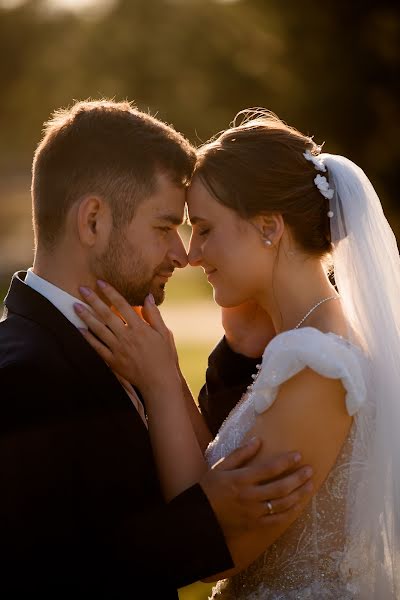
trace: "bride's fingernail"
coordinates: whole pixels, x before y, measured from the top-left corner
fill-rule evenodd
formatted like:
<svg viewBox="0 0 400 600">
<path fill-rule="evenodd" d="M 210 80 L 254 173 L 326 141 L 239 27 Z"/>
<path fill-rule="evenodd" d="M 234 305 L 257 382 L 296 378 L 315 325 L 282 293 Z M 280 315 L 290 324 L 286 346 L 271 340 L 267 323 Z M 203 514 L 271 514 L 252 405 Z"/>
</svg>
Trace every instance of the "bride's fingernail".
<svg viewBox="0 0 400 600">
<path fill-rule="evenodd" d="M 149 300 L 151 304 L 155 305 L 155 303 L 154 296 L 150 293 L 148 296 Z"/>
<path fill-rule="evenodd" d="M 105 289 L 107 285 L 103 280 L 97 280 L 97 284 L 101 289 Z"/>
<path fill-rule="evenodd" d="M 76 328 L 83 334 L 86 334 L 88 330 L 86 329 L 88 328 L 81 327 Z"/>
<path fill-rule="evenodd" d="M 92 291 L 88 288 L 84 286 L 80 286 L 79 289 L 80 293 L 85 297 L 86 297 L 90 296 L 91 292 Z"/>
<path fill-rule="evenodd" d="M 75 310 L 79 313 L 82 313 L 85 309 L 84 305 L 78 303 L 74 303 L 73 305 Z"/>
</svg>

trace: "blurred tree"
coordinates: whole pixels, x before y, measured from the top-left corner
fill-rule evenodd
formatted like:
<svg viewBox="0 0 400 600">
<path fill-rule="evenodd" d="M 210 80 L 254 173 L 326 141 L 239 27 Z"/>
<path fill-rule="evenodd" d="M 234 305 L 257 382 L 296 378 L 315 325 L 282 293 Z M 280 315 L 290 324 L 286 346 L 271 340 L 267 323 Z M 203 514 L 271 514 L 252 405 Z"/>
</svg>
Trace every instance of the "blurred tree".
<svg viewBox="0 0 400 600">
<path fill-rule="evenodd" d="M 107 9 L 89 16 L 65 10 L 49 11 L 45 0 L 29 0 L 11 9 L 0 8 L 0 75 L 2 87 L 0 98 L 0 171 L 6 176 L 13 171 L 29 172 L 30 162 L 43 122 L 55 108 L 82 98 L 116 97 L 133 99 L 138 106 L 172 123 L 197 144 L 227 126 L 241 108 L 263 105 L 320 142 L 326 141 L 326 150 L 345 154 L 363 167 L 375 184 L 397 232 L 396 176 L 399 159 L 398 131 L 399 121 L 396 80 L 399 64 L 399 41 L 400 12 L 397 4 L 383 0 L 379 3 L 371 0 L 349 3 L 327 0 L 323 3 L 307 0 L 302 2 L 273 0 L 113 0 Z"/>
</svg>

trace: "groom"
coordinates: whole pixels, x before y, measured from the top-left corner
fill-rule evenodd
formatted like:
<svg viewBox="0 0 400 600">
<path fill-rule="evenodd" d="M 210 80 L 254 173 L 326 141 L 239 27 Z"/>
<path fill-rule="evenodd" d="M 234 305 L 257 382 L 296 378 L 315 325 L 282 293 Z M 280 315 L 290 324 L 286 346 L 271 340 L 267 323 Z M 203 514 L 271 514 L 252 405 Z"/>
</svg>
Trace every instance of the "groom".
<svg viewBox="0 0 400 600">
<path fill-rule="evenodd" d="M 84 593 L 88 597 L 135 598 L 141 589 L 158 598 L 177 598 L 177 588 L 229 568 L 233 565 L 228 542 L 252 527 L 265 527 L 288 518 L 285 512 L 268 516 L 264 501 L 287 496 L 279 503 L 282 511 L 292 507 L 303 493 L 305 476 L 292 453 L 274 459 L 261 468 L 247 465 L 258 449 L 257 441 L 236 451 L 194 485 L 167 504 L 162 497 L 148 435 L 144 406 L 92 349 L 77 329 L 83 325 L 73 308 L 82 284 L 92 288 L 99 277 L 111 283 L 134 305 L 140 305 L 150 291 L 158 303 L 163 301 L 165 284 L 174 271 L 187 265 L 187 255 L 177 230 L 184 216 L 185 187 L 192 173 L 196 153 L 187 141 L 170 127 L 122 102 L 78 102 L 71 109 L 57 112 L 49 122 L 34 157 L 32 186 L 35 257 L 33 269 L 15 274 L 5 301 L 6 309 L 0 328 L 1 435 L 0 440 L 0 555 L 2 591 L 11 589 L 10 599 L 24 592 L 39 593 L 42 599 L 70 597 Z"/>
</svg>

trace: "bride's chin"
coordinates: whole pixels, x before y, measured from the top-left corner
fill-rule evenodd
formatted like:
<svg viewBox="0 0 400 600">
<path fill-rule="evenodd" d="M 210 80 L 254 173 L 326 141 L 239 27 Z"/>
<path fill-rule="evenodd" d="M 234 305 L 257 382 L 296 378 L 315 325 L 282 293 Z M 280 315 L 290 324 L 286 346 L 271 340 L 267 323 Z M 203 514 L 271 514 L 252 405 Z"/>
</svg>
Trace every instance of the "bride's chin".
<svg viewBox="0 0 400 600">
<path fill-rule="evenodd" d="M 221 307 L 222 308 L 232 308 L 237 306 L 242 302 L 237 299 L 238 298 L 235 299 L 232 294 L 231 296 L 228 292 L 227 294 L 222 293 L 218 293 L 218 291 L 214 289 L 214 291 L 213 295 L 215 303 Z"/>
</svg>

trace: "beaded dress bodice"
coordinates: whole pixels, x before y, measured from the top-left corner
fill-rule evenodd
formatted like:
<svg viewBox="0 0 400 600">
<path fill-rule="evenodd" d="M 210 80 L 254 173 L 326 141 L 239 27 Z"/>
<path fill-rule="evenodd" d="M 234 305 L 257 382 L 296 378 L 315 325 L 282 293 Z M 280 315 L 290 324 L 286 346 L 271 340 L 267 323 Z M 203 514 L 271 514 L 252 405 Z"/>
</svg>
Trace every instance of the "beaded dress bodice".
<svg viewBox="0 0 400 600">
<path fill-rule="evenodd" d="M 357 597 L 350 568 L 346 567 L 345 548 L 345 511 L 347 498 L 347 486 L 351 467 L 354 432 L 354 423 L 330 473 L 305 510 L 277 541 L 273 544 L 254 562 L 239 574 L 217 583 L 213 589 L 212 598 L 228 600 L 303 600 L 308 599 L 345 600 Z M 206 451 L 206 458 L 210 465 L 239 446 L 245 435 L 254 425 L 257 413 L 261 413 L 269 408 L 275 400 L 281 384 L 308 366 L 323 376 L 341 379 L 346 391 L 346 406 L 350 415 L 355 415 L 365 399 L 365 376 L 366 360 L 361 350 L 343 338 L 331 333 L 325 334 L 313 328 L 305 328 L 279 334 L 267 347 L 253 385 L 230 413 Z"/>
</svg>

